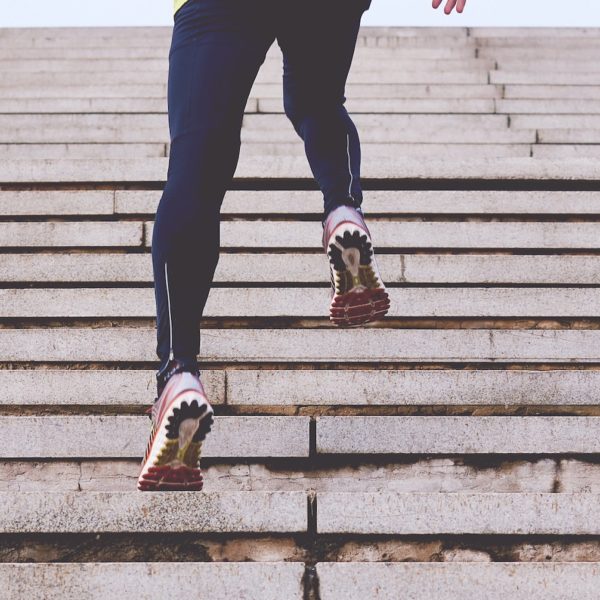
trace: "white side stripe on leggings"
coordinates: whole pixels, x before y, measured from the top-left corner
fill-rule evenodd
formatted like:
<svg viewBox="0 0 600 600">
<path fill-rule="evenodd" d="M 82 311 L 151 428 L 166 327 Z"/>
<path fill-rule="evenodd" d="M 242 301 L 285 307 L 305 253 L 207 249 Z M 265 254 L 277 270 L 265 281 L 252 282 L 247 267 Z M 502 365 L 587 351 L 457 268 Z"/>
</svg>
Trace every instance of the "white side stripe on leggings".
<svg viewBox="0 0 600 600">
<path fill-rule="evenodd" d="M 170 298 L 169 287 L 167 266 L 167 262 L 165 259 L 165 277 L 167 293 L 168 307 L 169 318 L 170 334 L 170 359 L 174 359 L 173 346 L 173 337 L 172 320 Z"/>
<path fill-rule="evenodd" d="M 351 169 L 351 165 L 349 147 L 349 134 L 347 134 L 347 150 L 348 164 L 348 168 L 350 176 L 350 181 L 348 190 L 348 194 L 350 198 L 354 201 L 354 199 L 351 192 L 351 188 L 353 181 L 353 177 Z"/>
</svg>

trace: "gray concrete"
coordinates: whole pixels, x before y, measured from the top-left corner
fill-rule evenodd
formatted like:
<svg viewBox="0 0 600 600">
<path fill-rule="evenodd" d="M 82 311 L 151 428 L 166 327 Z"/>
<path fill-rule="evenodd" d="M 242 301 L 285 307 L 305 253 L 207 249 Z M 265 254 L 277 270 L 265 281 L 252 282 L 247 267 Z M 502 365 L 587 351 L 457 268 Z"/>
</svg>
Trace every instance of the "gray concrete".
<svg viewBox="0 0 600 600">
<path fill-rule="evenodd" d="M 596 494 L 518 493 L 417 493 L 413 494 L 393 493 L 346 493 L 323 492 L 317 494 L 318 514 L 317 529 L 319 533 L 422 535 L 438 534 L 521 535 L 528 534 L 545 535 L 598 535 L 600 531 L 600 496 Z"/>
<path fill-rule="evenodd" d="M 143 223 L 131 221 L 113 222 L 108 221 L 104 222 L 21 222 L 0 222 L 0 246 L 9 247 L 115 247 L 123 246 L 138 247 L 142 245 L 143 239 Z"/>
<path fill-rule="evenodd" d="M 591 215 L 600 214 L 600 192 L 570 191 L 438 190 L 365 190 L 361 207 L 367 218 L 377 216 L 381 213 L 397 216 L 416 214 L 449 214 L 486 215 L 490 214 L 517 215 L 568 215 L 572 214 Z M 113 201 L 115 214 L 155 214 L 162 190 L 118 190 L 112 191 L 74 190 L 61 190 L 17 191 L 5 190 L 0 193 L 0 214 L 4 216 L 39 215 L 96 215 L 113 213 Z M 228 190 L 221 208 L 222 216 L 242 214 L 312 214 L 316 221 L 323 211 L 323 199 L 320 193 L 312 190 Z M 539 151 L 545 146 L 534 146 Z"/>
<path fill-rule="evenodd" d="M 593 222 L 487 222 L 465 221 L 456 222 L 432 221 L 410 221 L 406 222 L 374 221 L 368 225 L 375 248 L 425 248 L 512 249 L 597 248 L 600 234 L 600 224 Z M 322 228 L 319 222 L 275 221 L 264 220 L 250 223 L 242 221 L 225 221 L 221 223 L 221 247 L 289 248 L 308 247 L 322 250 L 321 242 Z M 147 247 L 152 239 L 153 223 L 147 222 L 145 238 Z"/>
<path fill-rule="evenodd" d="M 377 262 L 384 282 L 388 285 L 394 283 L 509 284 L 559 284 L 564 285 L 597 284 L 600 279 L 600 256 L 587 255 L 554 255 L 450 254 L 414 254 L 392 253 L 377 255 Z M 57 251 L 35 254 L 0 254 L 0 282 L 143 282 L 151 284 L 153 280 L 152 264 L 148 254 L 92 253 L 65 253 Z M 328 283 L 328 270 L 325 256 L 317 251 L 313 254 L 302 254 L 291 251 L 283 253 L 221 253 L 213 282 L 296 283 Z"/>
<path fill-rule="evenodd" d="M 2 190 L 0 194 L 0 216 L 49 215 L 111 215 L 114 211 L 114 191 L 106 190 L 64 190 L 22 191 Z"/>
<path fill-rule="evenodd" d="M 594 370 L 391 370 L 362 369 L 336 370 L 202 369 L 201 380 L 212 405 L 223 404 L 226 396 L 231 406 L 356 405 L 370 406 L 381 405 L 488 405 L 495 406 L 536 405 L 556 406 L 567 405 L 598 405 L 600 401 L 600 371 Z M 154 370 L 13 369 L 0 371 L 0 405 L 44 405 L 63 406 L 76 405 L 137 406 L 150 404 L 155 388 Z"/>
<path fill-rule="evenodd" d="M 464 161 L 460 159 L 449 161 L 438 158 L 427 161 L 401 158 L 397 159 L 365 158 L 363 173 L 364 178 L 392 179 L 402 181 L 407 179 L 472 180 L 524 180 L 536 179 L 552 181 L 585 180 L 594 181 L 597 176 L 597 160 L 573 159 L 568 161 L 525 158 L 499 158 Z M 153 182 L 165 180 L 168 166 L 168 158 L 156 159 L 100 160 L 8 160 L 0 165 L 0 182 L 20 182 L 143 181 Z M 236 172 L 236 179 L 254 178 L 277 179 L 283 177 L 313 179 L 305 157 L 256 157 L 241 161 Z"/>
<path fill-rule="evenodd" d="M 271 361 L 281 363 L 292 361 L 325 362 L 349 361 L 357 363 L 383 361 L 438 363 L 490 362 L 599 362 L 600 331 L 591 329 L 514 329 L 393 329 L 367 326 L 348 330 L 322 329 L 201 329 L 201 359 L 239 363 Z M 76 327 L 21 329 L 0 329 L 0 361 L 155 361 L 155 328 L 115 326 L 93 328 Z"/>
<path fill-rule="evenodd" d="M 1 458 L 142 458 L 150 435 L 151 422 L 147 416 L 36 416 L 0 417 L 3 433 L 3 443 L 0 453 Z M 309 417 L 261 416 L 216 416 L 210 434 L 202 445 L 202 457 L 306 457 L 309 453 Z"/>
<path fill-rule="evenodd" d="M 46 143 L 36 144 L 0 144 L 0 158 L 7 159 L 87 159 L 91 158 L 104 159 L 155 158 L 168 156 L 165 143 L 157 142 L 148 144 L 140 143 L 106 144 L 102 143 L 78 144 Z M 501 155 L 520 156 L 524 153 L 511 150 L 512 146 L 506 146 L 501 148 L 505 151 Z M 516 146 L 521 149 L 528 146 Z M 489 156 L 489 151 L 483 156 Z M 489 148 L 494 151 L 495 146 Z"/>
<path fill-rule="evenodd" d="M 229 492 L 223 493 L 191 492 L 141 492 L 136 490 L 129 492 L 97 492 L 53 493 L 25 492 L 20 493 L 0 492 L 0 530 L 4 533 L 164 532 L 229 533 L 256 532 L 283 532 L 287 533 L 307 531 L 307 501 L 305 492 Z"/>
<path fill-rule="evenodd" d="M 543 454 L 600 453 L 600 417 L 570 417 L 502 416 L 496 417 L 422 416 L 319 416 L 317 420 L 317 452 L 325 454 L 435 454 Z"/>
<path fill-rule="evenodd" d="M 156 383 L 155 370 L 127 369 L 120 370 L 106 369 L 93 370 L 75 369 L 71 370 L 61 369 L 1 369 L 0 374 L 0 405 L 79 405 L 137 406 L 150 404 L 156 395 Z M 209 400 L 214 405 L 224 404 L 225 398 L 225 370 L 202 369 L 201 380 Z"/>
<path fill-rule="evenodd" d="M 463 562 L 457 563 L 410 563 L 347 562 L 343 563 L 317 563 L 321 600 L 356 600 L 375 597 L 379 600 L 396 600 L 400 595 L 405 600 L 497 600 L 500 596 L 514 600 L 565 600 L 576 590 L 577 598 L 583 600 L 595 600 L 600 582 L 600 563 L 558 563 L 491 563 L 487 564 Z"/>
<path fill-rule="evenodd" d="M 29 564 L 9 563 L 0 565 L 0 586 L 6 590 L 11 590 L 11 600 L 23 600 L 35 597 L 42 589 L 45 600 L 102 600 L 130 596 L 140 600 L 162 600 L 173 595 L 175 589 L 177 595 L 216 600 L 230 600 L 234 598 L 242 600 L 301 600 L 303 596 L 302 578 L 304 573 L 304 563 L 290 562 L 224 562 L 204 563 L 182 562 L 137 562 L 116 563 L 45 563 Z"/>
<path fill-rule="evenodd" d="M 596 405 L 600 403 L 600 371 L 582 370 L 535 371 L 531 370 L 354 370 L 247 370 L 227 371 L 227 396 L 229 404 L 254 405 L 324 405 L 469 405 Z M 337 421 L 328 421 L 326 417 L 319 418 L 335 429 Z M 380 441 L 376 435 L 374 440 L 362 440 L 366 444 Z M 382 444 L 395 443 L 399 440 L 381 440 Z M 357 416 L 357 421 L 351 421 L 350 429 L 356 424 L 361 422 Z M 333 417 L 341 420 L 340 425 L 344 422 L 345 417 Z M 353 438 L 345 443 L 357 443 Z M 321 426 L 319 432 L 326 428 Z"/>
<path fill-rule="evenodd" d="M 436 190 L 364 190 L 361 207 L 367 219 L 383 213 L 400 216 L 418 214 L 459 214 L 478 215 L 501 214 L 505 215 L 590 214 L 600 214 L 600 192 L 572 191 Z M 317 219 L 323 212 L 323 198 L 321 192 L 298 190 L 267 191 L 259 190 L 230 190 L 226 193 L 221 209 L 221 215 L 247 213 L 270 214 L 301 214 L 312 213 Z M 12 214 L 12 210 L 22 210 L 19 205 L 29 203 L 33 214 L 45 214 L 56 209 L 60 199 L 64 202 L 69 195 L 64 192 L 7 192 L 0 193 L 0 210 L 4 207 L 5 214 Z M 135 214 L 155 213 L 162 191 L 115 190 L 115 213 Z M 87 192 L 72 192 L 73 210 L 83 202 L 78 202 L 78 198 L 87 199 Z M 33 213 L 34 208 L 39 202 L 43 210 Z"/>
<path fill-rule="evenodd" d="M 321 467 L 304 463 L 307 467 L 277 464 L 270 461 L 217 462 L 202 465 L 205 492 L 253 491 L 358 492 L 428 492 L 432 493 L 469 492 L 553 492 L 559 487 L 564 492 L 597 492 L 600 483 L 599 468 L 590 463 L 583 463 L 579 468 L 570 461 L 550 458 L 530 459 L 503 462 L 496 467 L 483 468 L 472 464 L 466 464 L 461 456 L 451 458 L 436 456 L 415 459 L 409 462 L 379 461 L 325 465 Z M 133 491 L 139 472 L 139 463 L 130 459 L 100 459 L 36 461 L 24 459 L 0 461 L 0 490 L 8 492 L 38 491 L 42 492 L 87 491 Z"/>
<path fill-rule="evenodd" d="M 388 289 L 391 304 L 388 317 L 600 317 L 600 288 L 563 288 L 559 289 L 537 288 L 420 288 Z M 154 290 L 150 288 L 100 288 L 63 289 L 0 289 L 0 318 L 83 317 L 153 317 L 156 313 Z M 203 311 L 203 317 L 320 317 L 328 315 L 331 293 L 330 287 L 323 289 L 297 287 L 291 288 L 212 288 Z"/>
<path fill-rule="evenodd" d="M 590 99 L 595 100 L 599 97 L 600 91 L 600 86 L 571 86 L 549 85 L 508 85 L 504 86 L 504 98 L 509 99 L 567 99 Z"/>
<path fill-rule="evenodd" d="M 372 221 L 369 226 L 375 248 L 410 248 L 531 249 L 595 249 L 600 231 L 600 224 L 593 222 L 471 222 L 415 221 Z M 140 221 L 102 222 L 21 222 L 0 222 L 0 247 L 104 247 L 119 246 L 140 247 L 144 223 Z M 323 252 L 321 244 L 322 228 L 319 221 L 310 222 L 293 220 L 284 221 L 266 220 L 251 222 L 221 221 L 221 248 L 308 248 Z M 145 222 L 145 246 L 149 247 L 152 238 L 153 222 Z"/>
</svg>

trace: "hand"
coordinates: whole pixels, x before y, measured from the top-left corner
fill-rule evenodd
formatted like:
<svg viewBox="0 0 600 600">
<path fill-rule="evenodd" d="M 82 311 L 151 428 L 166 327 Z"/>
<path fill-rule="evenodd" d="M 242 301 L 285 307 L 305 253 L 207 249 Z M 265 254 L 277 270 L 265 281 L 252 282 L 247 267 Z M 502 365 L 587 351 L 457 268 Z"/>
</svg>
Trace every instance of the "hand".
<svg viewBox="0 0 600 600">
<path fill-rule="evenodd" d="M 444 14 L 450 14 L 456 6 L 456 12 L 461 13 L 463 12 L 466 2 L 466 0 L 447 0 L 444 9 Z M 432 5 L 434 9 L 437 9 L 444 0 L 432 0 Z"/>
</svg>

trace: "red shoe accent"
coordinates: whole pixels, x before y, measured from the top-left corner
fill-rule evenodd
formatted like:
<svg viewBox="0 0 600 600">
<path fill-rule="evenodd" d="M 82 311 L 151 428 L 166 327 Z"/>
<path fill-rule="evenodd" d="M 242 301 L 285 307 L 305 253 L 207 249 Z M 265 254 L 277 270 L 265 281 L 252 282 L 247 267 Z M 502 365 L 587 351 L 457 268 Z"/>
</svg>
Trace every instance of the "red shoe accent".
<svg viewBox="0 0 600 600">
<path fill-rule="evenodd" d="M 339 326 L 356 326 L 382 319 L 386 314 L 390 306 L 390 300 L 380 275 L 375 258 L 369 229 L 361 215 L 355 208 L 344 205 L 332 210 L 325 221 L 322 242 L 329 258 L 332 292 L 330 307 L 330 321 Z"/>
<path fill-rule="evenodd" d="M 152 426 L 137 485 L 139 491 L 182 490 L 202 490 L 203 479 L 200 467 L 201 444 L 212 427 L 214 412 L 208 401 L 199 377 L 189 372 L 183 372 L 172 375 L 165 386 L 160 398 L 145 412 L 152 417 Z"/>
</svg>

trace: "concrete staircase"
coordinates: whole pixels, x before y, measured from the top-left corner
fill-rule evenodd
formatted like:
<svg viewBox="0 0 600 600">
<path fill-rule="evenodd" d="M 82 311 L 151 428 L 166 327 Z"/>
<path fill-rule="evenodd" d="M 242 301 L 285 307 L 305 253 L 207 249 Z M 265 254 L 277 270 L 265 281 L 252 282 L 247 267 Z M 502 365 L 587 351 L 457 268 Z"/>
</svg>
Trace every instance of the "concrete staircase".
<svg viewBox="0 0 600 600">
<path fill-rule="evenodd" d="M 320 244 L 320 200 L 300 143 L 282 111 L 280 55 L 274 45 L 254 87 L 244 120 L 242 157 L 222 213 L 222 253 L 202 324 L 202 378 L 218 415 L 203 454 L 205 489 L 201 492 L 140 493 L 134 488 L 150 425 L 144 411 L 154 398 L 155 336 L 150 241 L 154 214 L 166 176 L 169 145 L 165 93 L 171 28 L 0 30 L 0 540 L 1 598 L 189 598 L 279 600 L 427 599 L 598 600 L 600 580 L 600 252 L 600 65 L 600 31 L 589 29 L 363 29 L 347 89 L 348 103 L 363 141 L 364 208 L 393 305 L 385 322 L 351 330 L 338 330 L 328 322 L 329 272 Z"/>
</svg>

